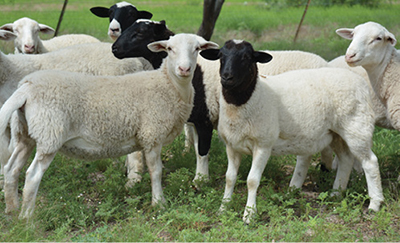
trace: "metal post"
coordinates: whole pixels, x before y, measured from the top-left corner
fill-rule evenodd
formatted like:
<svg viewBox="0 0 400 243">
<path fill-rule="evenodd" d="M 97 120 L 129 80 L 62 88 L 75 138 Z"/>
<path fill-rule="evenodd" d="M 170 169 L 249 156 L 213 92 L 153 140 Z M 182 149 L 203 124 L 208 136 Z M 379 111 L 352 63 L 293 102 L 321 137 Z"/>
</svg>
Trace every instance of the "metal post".
<svg viewBox="0 0 400 243">
<path fill-rule="evenodd" d="M 308 1 L 306 5 L 305 9 L 303 13 L 303 15 L 300 22 L 295 35 L 294 40 L 293 42 L 295 43 L 297 39 L 297 37 L 299 33 L 300 29 L 304 19 L 310 3 L 311 1 L 312 0 L 308 0 Z"/>
<path fill-rule="evenodd" d="M 58 34 L 59 29 L 62 21 L 63 17 L 68 1 L 69 0 L 64 0 L 63 8 L 62 9 L 59 19 L 55 32 L 54 36 L 57 36 Z"/>
</svg>

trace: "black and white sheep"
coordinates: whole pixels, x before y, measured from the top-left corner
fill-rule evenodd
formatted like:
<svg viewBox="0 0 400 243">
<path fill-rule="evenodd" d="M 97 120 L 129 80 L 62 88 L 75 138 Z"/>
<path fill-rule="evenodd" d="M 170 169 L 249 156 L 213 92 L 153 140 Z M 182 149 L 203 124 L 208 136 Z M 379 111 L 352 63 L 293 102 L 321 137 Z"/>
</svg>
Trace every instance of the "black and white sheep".
<svg viewBox="0 0 400 243">
<path fill-rule="evenodd" d="M 142 150 L 151 175 L 152 189 L 152 205 L 165 201 L 162 191 L 161 182 L 162 168 L 161 147 L 172 142 L 180 133 L 192 110 L 194 93 L 191 82 L 196 66 L 196 59 L 199 51 L 209 48 L 218 48 L 217 44 L 206 41 L 201 37 L 191 34 L 179 34 L 166 41 L 152 42 L 148 48 L 156 52 L 165 51 L 169 54 L 159 69 L 120 76 L 94 76 L 78 73 L 53 70 L 38 71 L 27 76 L 20 82 L 20 86 L 6 102 L 0 110 L 0 134 L 3 139 L 7 125 L 11 119 L 12 140 L 15 144 L 15 148 L 10 159 L 5 167 L 5 183 L 4 188 L 7 213 L 18 208 L 18 174 L 36 145 L 35 158 L 27 170 L 20 217 L 27 218 L 33 213 L 36 195 L 43 174 L 49 166 L 58 151 L 77 158 L 89 160 L 122 156 L 137 150 Z"/>
<path fill-rule="evenodd" d="M 219 80 L 219 63 L 209 61 L 199 56 L 198 61 L 199 71 L 195 72 L 194 77 L 192 82 L 195 89 L 194 107 L 191 115 L 185 128 L 186 136 L 194 145 L 196 156 L 196 174 L 194 181 L 201 178 L 206 179 L 209 177 L 208 158 L 211 142 L 213 129 L 217 129 L 219 114 L 219 95 L 221 86 Z M 167 39 L 174 34 L 165 26 L 165 21 L 137 20 L 133 25 L 126 29 L 113 45 L 113 52 L 115 56 L 119 58 L 136 57 L 143 57 L 151 63 L 155 69 L 158 68 L 166 54 L 160 53 L 154 53 L 147 50 L 146 45 L 152 41 Z M 327 62 L 319 56 L 312 53 L 297 51 L 270 51 L 274 57 L 273 61 L 267 65 L 263 64 L 259 64 L 260 73 L 267 75 L 273 75 L 295 69 L 316 68 L 327 66 Z M 140 156 L 129 155 L 127 161 L 129 185 L 141 179 L 140 175 L 144 167 L 140 163 Z M 327 149 L 322 151 L 323 161 L 326 163 L 328 168 L 332 162 L 332 154 L 331 150 Z"/>
<path fill-rule="evenodd" d="M 77 44 L 86 43 L 91 43 L 100 42 L 98 39 L 92 36 L 84 34 L 73 34 L 63 35 L 47 40 L 41 40 L 38 33 L 52 34 L 55 32 L 53 28 L 43 24 L 40 24 L 36 21 L 26 17 L 23 17 L 11 23 L 6 24 L 0 27 L 0 29 L 10 31 L 16 34 L 17 38 L 15 38 L 14 43 L 15 49 L 15 53 L 34 54 L 39 54 L 48 52 L 60 49 L 69 46 Z"/>
<path fill-rule="evenodd" d="M 115 40 L 120 36 L 123 31 L 131 25 L 138 19 L 151 19 L 152 15 L 149 11 L 138 11 L 136 7 L 130 3 L 123 1 L 113 5 L 109 8 L 103 7 L 92 7 L 90 10 L 93 14 L 99 17 L 105 18 L 109 18 L 110 22 L 108 32 L 109 37 L 113 40 Z"/>
<path fill-rule="evenodd" d="M 224 202 L 230 202 L 242 154 L 251 154 L 253 158 L 252 164 L 247 180 L 248 198 L 243 219 L 246 223 L 250 222 L 252 214 L 256 212 L 256 193 L 263 172 L 270 155 L 297 154 L 297 164 L 290 185 L 300 189 L 304 181 L 312 155 L 330 145 L 339 160 L 337 175 L 333 188 L 345 190 L 355 158 L 362 162 L 368 185 L 368 192 L 371 199 L 369 208 L 378 211 L 383 198 L 378 162 L 371 149 L 374 126 L 374 113 L 371 107 L 371 100 L 367 84 L 360 76 L 346 69 L 328 68 L 297 70 L 266 78 L 259 77 L 256 62 L 267 63 L 273 57 L 265 52 L 254 51 L 250 43 L 243 41 L 230 40 L 219 50 L 208 50 L 200 53 L 204 57 L 213 60 L 220 59 L 220 72 L 222 88 L 220 99 L 220 114 L 218 128 L 219 135 L 226 144 L 228 159 L 228 168 L 226 174 L 226 185 L 221 210 L 224 210 Z"/>
</svg>

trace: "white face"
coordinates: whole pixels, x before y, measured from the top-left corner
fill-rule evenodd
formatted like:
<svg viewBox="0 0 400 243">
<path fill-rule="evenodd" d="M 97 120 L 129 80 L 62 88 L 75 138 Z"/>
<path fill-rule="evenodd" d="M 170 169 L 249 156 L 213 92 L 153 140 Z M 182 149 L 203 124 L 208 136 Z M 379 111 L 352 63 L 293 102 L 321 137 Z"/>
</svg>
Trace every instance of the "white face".
<svg viewBox="0 0 400 243">
<path fill-rule="evenodd" d="M 14 40 L 15 48 L 21 53 L 28 54 L 32 54 L 37 53 L 37 49 L 39 40 L 39 34 L 40 32 L 49 34 L 54 32 L 54 29 L 46 25 L 40 24 L 32 19 L 26 18 L 21 18 L 13 23 L 8 25 L 17 36 L 18 37 Z"/>
<path fill-rule="evenodd" d="M 115 18 L 113 18 L 109 25 L 108 34 L 113 41 L 114 41 L 120 36 L 122 32 L 122 28 L 120 23 Z M 124 1 L 122 2 L 116 3 L 116 7 L 119 8 L 121 8 L 129 6 L 136 7 L 130 3 Z"/>
<path fill-rule="evenodd" d="M 385 53 L 396 44 L 396 40 L 393 34 L 392 34 L 379 24 L 372 22 L 368 22 L 357 26 L 353 29 L 338 29 L 336 32 L 344 38 L 352 40 L 347 50 L 345 58 L 347 63 L 351 66 L 359 66 L 376 65 L 381 62 L 384 57 L 384 53 Z"/>
<path fill-rule="evenodd" d="M 148 45 L 149 49 L 156 52 L 161 51 L 165 51 L 168 53 L 167 60 L 168 70 L 173 71 L 173 75 L 179 78 L 187 78 L 192 76 L 196 67 L 197 61 L 197 57 L 200 50 L 211 48 L 218 48 L 218 45 L 212 42 L 205 41 L 203 38 L 193 34 L 178 34 L 165 41 L 161 41 L 152 43 Z"/>
<path fill-rule="evenodd" d="M 115 19 L 113 19 L 110 23 L 109 27 L 108 34 L 109 35 L 111 39 L 115 41 L 121 34 L 121 26 L 119 22 Z"/>
</svg>

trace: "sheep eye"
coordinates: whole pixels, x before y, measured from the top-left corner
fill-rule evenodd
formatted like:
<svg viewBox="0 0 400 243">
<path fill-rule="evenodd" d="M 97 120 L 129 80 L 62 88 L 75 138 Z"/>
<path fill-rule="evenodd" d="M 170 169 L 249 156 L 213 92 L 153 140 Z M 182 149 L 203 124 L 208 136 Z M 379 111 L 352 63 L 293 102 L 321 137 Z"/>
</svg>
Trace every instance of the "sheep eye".
<svg viewBox="0 0 400 243">
<path fill-rule="evenodd" d="M 377 37 L 376 39 L 377 41 L 381 41 L 383 39 L 381 37 Z"/>
</svg>

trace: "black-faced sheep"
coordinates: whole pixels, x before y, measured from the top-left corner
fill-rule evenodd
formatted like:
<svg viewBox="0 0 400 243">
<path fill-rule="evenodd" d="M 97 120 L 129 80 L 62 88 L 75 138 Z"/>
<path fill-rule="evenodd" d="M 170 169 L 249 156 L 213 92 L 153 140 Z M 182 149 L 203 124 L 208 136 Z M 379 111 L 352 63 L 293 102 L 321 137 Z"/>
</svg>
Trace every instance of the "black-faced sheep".
<svg viewBox="0 0 400 243">
<path fill-rule="evenodd" d="M 124 1 L 113 5 L 109 8 L 103 7 L 93 7 L 89 10 L 98 17 L 109 18 L 110 24 L 109 23 L 108 35 L 112 40 L 116 40 L 120 36 L 123 31 L 131 25 L 138 19 L 151 19 L 153 15 L 149 12 L 145 11 L 138 11 L 136 7 L 133 5 Z"/>
<path fill-rule="evenodd" d="M 300 188 L 303 184 L 312 155 L 330 145 L 337 156 L 339 163 L 334 188 L 345 190 L 355 158 L 362 162 L 368 185 L 368 192 L 371 199 L 369 208 L 378 211 L 383 198 L 379 169 L 377 159 L 371 150 L 374 127 L 374 113 L 371 107 L 371 100 L 367 84 L 360 76 L 346 69 L 328 68 L 296 70 L 265 78 L 258 76 L 257 62 L 267 63 L 273 57 L 265 52 L 255 52 L 249 42 L 232 40 L 225 43 L 224 47 L 219 50 L 207 50 L 200 53 L 203 57 L 213 60 L 220 59 L 220 72 L 222 88 L 220 99 L 220 114 L 218 128 L 219 134 L 226 144 L 228 159 L 228 168 L 226 174 L 226 185 L 221 210 L 224 210 L 224 202 L 230 201 L 236 180 L 242 153 L 251 154 L 253 158 L 252 164 L 247 180 L 248 198 L 243 219 L 246 223 L 250 222 L 252 214 L 256 212 L 256 194 L 263 171 L 271 155 L 298 154 L 296 168 L 289 186 Z"/>
</svg>

